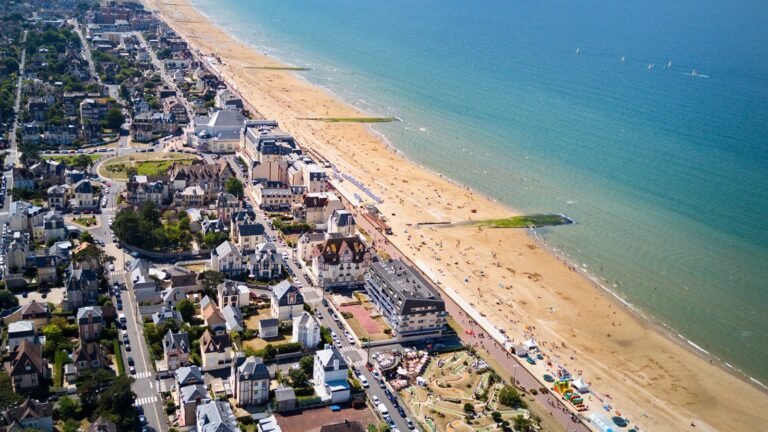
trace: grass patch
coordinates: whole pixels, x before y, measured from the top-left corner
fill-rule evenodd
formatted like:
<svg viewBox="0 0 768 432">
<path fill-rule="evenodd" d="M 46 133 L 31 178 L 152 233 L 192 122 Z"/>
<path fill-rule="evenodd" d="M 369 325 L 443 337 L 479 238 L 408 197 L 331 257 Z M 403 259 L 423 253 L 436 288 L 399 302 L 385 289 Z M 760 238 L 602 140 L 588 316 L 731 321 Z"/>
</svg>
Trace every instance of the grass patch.
<svg viewBox="0 0 768 432">
<path fill-rule="evenodd" d="M 326 118 L 299 118 L 299 120 L 307 120 L 320 121 L 332 123 L 348 122 L 349 123 L 382 123 L 400 121 L 395 117 L 328 117 Z"/>
<path fill-rule="evenodd" d="M 87 218 L 82 217 L 80 218 L 76 218 L 71 221 L 73 222 L 84 227 L 88 228 L 97 224 L 97 220 L 95 217 Z"/>
<path fill-rule="evenodd" d="M 517 216 L 500 219 L 493 219 L 473 222 L 472 226 L 478 226 L 494 228 L 524 228 L 550 226 L 572 224 L 573 220 L 563 215 L 553 214 L 536 214 L 532 215 Z"/>
<path fill-rule="evenodd" d="M 190 164 L 195 160 L 199 159 L 198 157 L 179 153 L 140 153 L 113 158 L 101 165 L 99 174 L 105 177 L 116 179 L 127 179 L 127 171 L 131 168 L 135 168 L 138 175 L 147 175 L 149 176 L 162 174 L 175 162 L 185 164 Z"/>
<path fill-rule="evenodd" d="M 125 371 L 118 340 L 113 340 L 113 347 L 116 365 L 117 367 L 118 375 L 121 376 L 125 374 Z"/>
<path fill-rule="evenodd" d="M 84 156 L 90 158 L 94 162 L 105 155 L 102 154 L 78 154 L 76 155 L 53 155 L 43 156 L 43 159 L 56 161 L 63 162 L 69 166 L 73 166 L 76 165 L 76 158 Z"/>
</svg>

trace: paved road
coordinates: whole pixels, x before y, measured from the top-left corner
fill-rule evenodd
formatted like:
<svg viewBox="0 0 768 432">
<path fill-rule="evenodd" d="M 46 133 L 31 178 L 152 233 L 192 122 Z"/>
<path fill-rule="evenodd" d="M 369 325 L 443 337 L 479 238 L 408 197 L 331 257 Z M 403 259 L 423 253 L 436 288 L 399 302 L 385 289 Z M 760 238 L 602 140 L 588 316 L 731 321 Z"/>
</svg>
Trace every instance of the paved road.
<svg viewBox="0 0 768 432">
<path fill-rule="evenodd" d="M 122 330 L 120 338 L 126 373 L 130 373 L 128 358 L 132 358 L 135 364 L 136 373 L 132 376 L 136 379 L 133 388 L 137 396 L 136 405 L 143 408 L 150 428 L 155 431 L 164 432 L 168 430 L 167 418 L 159 393 L 159 386 L 156 379 L 152 361 L 143 331 L 142 321 L 138 313 L 138 306 L 132 291 L 125 290 L 127 279 L 125 264 L 132 259 L 123 249 L 119 249 L 112 240 L 112 232 L 109 226 L 109 219 L 114 217 L 115 211 L 116 198 L 124 188 L 124 183 L 104 180 L 111 185 L 108 195 L 108 206 L 102 210 L 100 226 L 89 231 L 94 238 L 106 242 L 105 252 L 115 258 L 114 265 L 114 271 L 109 272 L 110 284 L 112 288 L 116 282 L 122 288 L 120 294 L 123 306 L 120 312 L 126 316 L 126 329 L 129 339 L 130 351 L 126 351 L 126 346 L 122 345 Z M 118 304 L 115 298 L 114 303 Z"/>
<path fill-rule="evenodd" d="M 312 285 L 307 277 L 305 279 L 305 268 L 294 261 L 295 249 L 286 246 L 278 240 L 274 240 L 280 253 L 286 252 L 289 256 L 287 264 L 296 281 L 300 281 L 300 289 L 307 303 L 318 311 L 317 317 L 320 323 L 338 335 L 338 343 L 337 348 L 341 354 L 347 361 L 351 367 L 355 367 L 365 378 L 369 385 L 367 392 L 369 399 L 375 395 L 386 407 L 397 428 L 401 431 L 409 430 L 403 417 L 399 415 L 397 410 L 387 397 L 383 389 L 379 387 L 373 374 L 365 367 L 368 353 L 361 347 L 358 339 L 353 337 L 354 342 L 349 342 L 344 333 L 345 329 L 354 336 L 353 331 L 332 303 L 328 301 L 327 306 L 322 304 L 325 293 L 321 288 Z M 250 182 L 240 170 L 239 166 L 234 162 L 235 156 L 229 155 L 221 157 L 229 163 L 238 178 L 246 187 L 246 196 L 245 201 L 253 207 L 256 214 L 257 222 L 264 226 L 266 234 L 272 239 L 280 239 L 278 233 L 267 225 L 266 214 L 255 206 L 255 200 L 247 186 Z M 208 162 L 214 161 L 212 155 L 205 154 L 204 158 Z M 338 321 L 332 320 L 332 313 L 338 317 Z M 403 348 L 398 345 L 393 346 Z"/>
</svg>

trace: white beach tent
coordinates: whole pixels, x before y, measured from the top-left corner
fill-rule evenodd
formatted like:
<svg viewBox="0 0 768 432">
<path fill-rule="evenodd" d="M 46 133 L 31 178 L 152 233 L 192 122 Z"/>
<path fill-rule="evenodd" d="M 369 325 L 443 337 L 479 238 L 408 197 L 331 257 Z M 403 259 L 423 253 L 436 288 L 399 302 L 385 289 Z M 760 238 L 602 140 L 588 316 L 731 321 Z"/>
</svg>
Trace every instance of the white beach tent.
<svg viewBox="0 0 768 432">
<path fill-rule="evenodd" d="M 536 342 L 533 338 L 531 338 L 524 342 L 524 344 L 526 347 L 526 348 L 530 350 L 531 349 L 537 348 L 538 346 Z"/>
<path fill-rule="evenodd" d="M 575 389 L 580 393 L 587 393 L 591 390 L 589 390 L 589 385 L 585 383 L 582 379 L 583 378 L 579 378 L 571 383 L 571 386 Z"/>
<path fill-rule="evenodd" d="M 528 355 L 528 349 L 525 345 L 521 344 L 520 344 L 516 346 L 515 347 L 515 354 L 520 357 L 524 357 Z"/>
</svg>

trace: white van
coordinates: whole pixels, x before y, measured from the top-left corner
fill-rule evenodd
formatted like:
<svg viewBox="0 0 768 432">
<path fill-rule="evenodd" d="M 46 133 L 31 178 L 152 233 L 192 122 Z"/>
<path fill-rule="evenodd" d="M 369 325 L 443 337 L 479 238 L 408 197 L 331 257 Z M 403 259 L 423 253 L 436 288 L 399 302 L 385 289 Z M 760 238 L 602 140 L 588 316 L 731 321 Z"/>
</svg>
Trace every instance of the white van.
<svg viewBox="0 0 768 432">
<path fill-rule="evenodd" d="M 388 411 L 386 407 L 383 403 L 380 403 L 377 407 L 378 410 L 382 417 L 388 417 L 389 415 Z"/>
<path fill-rule="evenodd" d="M 364 388 L 368 388 L 369 386 L 369 384 L 367 380 L 364 376 L 361 375 L 359 378 L 359 379 L 361 383 Z"/>
</svg>

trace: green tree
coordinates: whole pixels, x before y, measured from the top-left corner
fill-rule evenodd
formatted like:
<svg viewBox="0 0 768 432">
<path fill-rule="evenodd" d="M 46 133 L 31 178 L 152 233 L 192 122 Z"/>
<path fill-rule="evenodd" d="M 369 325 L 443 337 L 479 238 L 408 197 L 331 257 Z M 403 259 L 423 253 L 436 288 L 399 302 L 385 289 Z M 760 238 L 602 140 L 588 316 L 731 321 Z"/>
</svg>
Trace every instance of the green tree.
<svg viewBox="0 0 768 432">
<path fill-rule="evenodd" d="M 474 413 L 475 411 L 474 405 L 471 403 L 468 402 L 464 404 L 463 408 L 466 414 Z"/>
<path fill-rule="evenodd" d="M 120 108 L 115 107 L 109 110 L 106 115 L 103 124 L 105 128 L 115 130 L 119 129 L 125 120 L 124 116 Z"/>
<path fill-rule="evenodd" d="M 495 423 L 501 423 L 502 419 L 502 415 L 501 413 L 497 411 L 493 411 L 491 414 L 491 416 Z"/>
<path fill-rule="evenodd" d="M 4 411 L 8 408 L 20 403 L 24 398 L 13 390 L 10 376 L 5 372 L 0 372 L 0 411 Z"/>
<path fill-rule="evenodd" d="M 133 404 L 136 396 L 132 389 L 133 379 L 129 376 L 124 375 L 118 377 L 99 395 L 96 409 L 96 413 L 110 419 L 117 424 L 117 430 L 132 430 L 135 425 L 137 416 L 135 408 Z"/>
<path fill-rule="evenodd" d="M 202 273 L 203 277 L 202 282 L 203 288 L 206 294 L 212 297 L 215 296 L 215 290 L 218 285 L 224 282 L 225 278 L 224 274 L 217 271 L 209 270 Z"/>
<path fill-rule="evenodd" d="M 106 388 L 112 378 L 112 374 L 104 369 L 97 369 L 96 371 L 86 374 L 81 380 L 77 387 L 77 393 L 86 411 L 92 410 L 96 405 L 98 397 L 102 389 Z"/>
<path fill-rule="evenodd" d="M 80 413 L 80 406 L 78 402 L 73 398 L 68 396 L 63 396 L 59 401 L 58 405 L 58 409 L 59 417 L 64 420 L 79 417 Z"/>
<path fill-rule="evenodd" d="M 498 400 L 502 404 L 511 408 L 519 408 L 524 407 L 524 402 L 520 394 L 516 389 L 509 385 L 505 385 L 499 393 Z"/>
<path fill-rule="evenodd" d="M 531 430 L 533 423 L 531 420 L 521 415 L 517 415 L 514 419 L 514 424 L 515 430 L 519 431 L 524 432 Z"/>
<path fill-rule="evenodd" d="M 225 184 L 225 192 L 229 193 L 239 198 L 242 198 L 244 194 L 244 189 L 243 185 L 241 181 L 235 177 L 230 177 Z"/>
<path fill-rule="evenodd" d="M 225 241 L 229 239 L 229 234 L 224 231 L 220 232 L 207 232 L 203 238 L 203 242 L 205 246 L 211 249 L 216 247 Z"/>
<path fill-rule="evenodd" d="M 94 240 L 93 236 L 88 231 L 84 231 L 79 235 L 78 239 L 82 242 L 93 242 Z"/>
<path fill-rule="evenodd" d="M 19 302 L 15 295 L 8 290 L 2 289 L 0 292 L 0 309 L 7 309 L 18 306 Z"/>
<path fill-rule="evenodd" d="M 301 358 L 299 362 L 300 369 L 304 371 L 307 376 L 313 376 L 314 368 L 314 356 L 308 355 Z"/>
<path fill-rule="evenodd" d="M 290 370 L 289 375 L 291 379 L 294 388 L 302 388 L 307 386 L 308 379 L 307 375 L 302 368 L 295 368 Z"/>
<path fill-rule="evenodd" d="M 73 167 L 84 168 L 88 168 L 93 165 L 93 159 L 87 155 L 81 154 L 75 157 L 70 159 L 70 162 Z"/>
<path fill-rule="evenodd" d="M 195 306 L 192 302 L 187 299 L 182 299 L 176 306 L 176 310 L 180 313 L 182 317 L 185 322 L 190 322 L 191 318 L 195 315 Z"/>
</svg>

